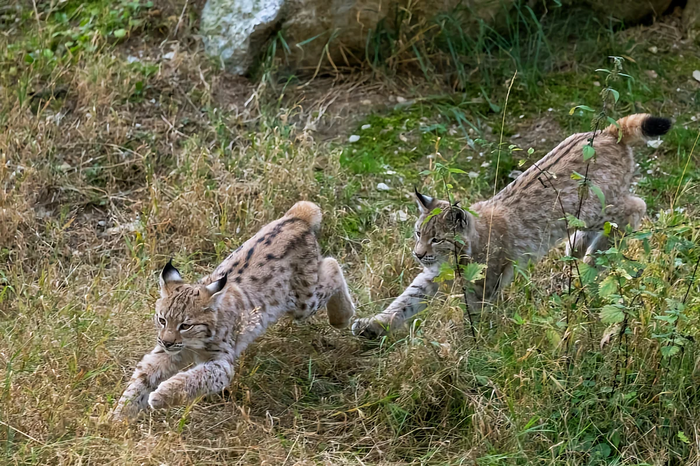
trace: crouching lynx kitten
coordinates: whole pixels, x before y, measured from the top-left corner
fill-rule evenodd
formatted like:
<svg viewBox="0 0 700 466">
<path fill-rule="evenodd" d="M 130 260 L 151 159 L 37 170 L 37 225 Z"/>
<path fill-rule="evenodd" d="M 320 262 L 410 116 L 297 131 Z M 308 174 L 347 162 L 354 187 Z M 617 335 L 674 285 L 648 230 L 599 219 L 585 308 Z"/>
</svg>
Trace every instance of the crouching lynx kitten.
<svg viewBox="0 0 700 466">
<path fill-rule="evenodd" d="M 383 312 L 372 317 L 357 320 L 352 326 L 354 334 L 374 338 L 396 329 L 427 306 L 426 300 L 436 294 L 439 286 L 433 281 L 440 263 L 454 257 L 455 249 L 461 260 L 486 264 L 485 279 L 475 285 L 475 291 L 469 295 L 471 309 L 480 308 L 482 303 L 492 299 L 498 290 L 513 279 L 513 263 L 525 264 L 539 260 L 556 244 L 568 237 L 567 254 L 583 258 L 589 264 L 593 263 L 593 255 L 597 250 L 606 249 L 607 238 L 601 233 L 606 222 L 637 228 L 646 211 L 645 201 L 629 192 L 635 169 L 633 154 L 628 144 L 643 138 L 663 135 L 670 129 L 670 120 L 643 114 L 636 114 L 621 119 L 594 137 L 595 158 L 585 162 L 582 155 L 583 148 L 594 136 L 593 132 L 574 134 L 565 140 L 491 199 L 474 204 L 471 208 L 478 216 L 449 203 L 416 193 L 420 214 L 415 226 L 416 242 L 413 253 L 425 269 L 411 285 Z M 579 182 L 570 178 L 574 172 L 586 174 L 591 184 L 599 187 L 605 197 L 604 210 L 598 197 L 589 193 L 579 197 Z M 580 211 L 579 217 L 586 225 L 584 229 L 571 235 L 562 211 L 574 215 Z M 442 209 L 438 215 L 430 215 L 437 208 Z M 462 240 L 455 242 L 455 232 Z"/>
<path fill-rule="evenodd" d="M 321 211 L 316 204 L 301 201 L 297 203 L 281 218 L 265 226 L 221 263 L 212 273 L 197 284 L 186 284 L 177 270 L 169 262 L 162 271 L 160 279 L 161 298 L 156 301 L 155 323 L 158 330 L 157 346 L 141 360 L 113 414 L 114 419 L 132 418 L 148 406 L 155 409 L 186 403 L 199 396 L 220 392 L 228 386 L 234 373 L 235 359 L 270 325 L 288 313 L 298 319 L 306 318 L 326 305 L 330 324 L 338 328 L 346 327 L 354 314 L 354 308 L 340 267 L 335 259 L 321 257 L 316 237 L 321 225 Z"/>
</svg>

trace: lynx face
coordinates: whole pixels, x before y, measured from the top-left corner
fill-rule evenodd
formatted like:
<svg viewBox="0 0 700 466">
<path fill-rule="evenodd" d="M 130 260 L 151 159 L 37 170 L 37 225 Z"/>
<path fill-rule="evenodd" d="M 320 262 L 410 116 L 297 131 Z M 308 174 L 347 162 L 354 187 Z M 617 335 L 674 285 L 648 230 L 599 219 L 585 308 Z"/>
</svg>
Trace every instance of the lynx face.
<svg viewBox="0 0 700 466">
<path fill-rule="evenodd" d="M 473 228 L 473 218 L 471 214 L 456 206 L 451 206 L 447 201 L 437 200 L 421 194 L 415 191 L 416 198 L 420 211 L 420 215 L 415 225 L 415 232 L 416 242 L 413 253 L 423 266 L 430 267 L 438 266 L 442 262 L 450 260 L 454 255 L 456 250 L 458 254 L 470 256 L 471 252 L 471 242 L 469 233 Z M 439 213 L 433 216 L 434 209 L 440 209 Z M 457 237 L 464 244 L 457 244 Z"/>
<path fill-rule="evenodd" d="M 217 307 L 219 299 L 224 294 L 220 292 L 226 284 L 226 276 L 208 286 L 185 284 L 177 270 L 169 262 L 161 275 L 161 298 L 156 302 L 155 325 L 158 330 L 157 341 L 159 346 L 168 353 L 172 354 L 180 352 L 183 348 L 200 349 L 213 337 L 217 321 Z"/>
</svg>

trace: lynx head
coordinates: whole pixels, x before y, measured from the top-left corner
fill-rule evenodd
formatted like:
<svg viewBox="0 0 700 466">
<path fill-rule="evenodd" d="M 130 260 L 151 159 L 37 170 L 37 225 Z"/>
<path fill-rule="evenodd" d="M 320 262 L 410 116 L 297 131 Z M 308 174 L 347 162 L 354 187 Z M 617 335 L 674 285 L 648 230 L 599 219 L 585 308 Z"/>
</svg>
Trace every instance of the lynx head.
<svg viewBox="0 0 700 466">
<path fill-rule="evenodd" d="M 156 301 L 155 323 L 158 330 L 157 343 L 167 352 L 173 354 L 178 352 L 185 348 L 193 349 L 202 348 L 207 341 L 214 335 L 217 321 L 217 308 L 225 292 L 224 290 L 227 280 L 227 275 L 207 286 L 199 284 L 186 284 L 177 270 L 169 260 L 162 271 L 160 279 L 161 298 Z"/>
<path fill-rule="evenodd" d="M 444 200 L 436 200 L 431 197 L 422 194 L 415 190 L 416 199 L 420 212 L 415 228 L 416 243 L 413 252 L 415 257 L 426 267 L 435 266 L 447 260 L 453 255 L 456 247 L 459 254 L 470 256 L 472 249 L 471 244 L 476 235 L 473 215 L 465 210 Z M 455 234 L 465 243 L 460 245 L 455 239 Z"/>
</svg>

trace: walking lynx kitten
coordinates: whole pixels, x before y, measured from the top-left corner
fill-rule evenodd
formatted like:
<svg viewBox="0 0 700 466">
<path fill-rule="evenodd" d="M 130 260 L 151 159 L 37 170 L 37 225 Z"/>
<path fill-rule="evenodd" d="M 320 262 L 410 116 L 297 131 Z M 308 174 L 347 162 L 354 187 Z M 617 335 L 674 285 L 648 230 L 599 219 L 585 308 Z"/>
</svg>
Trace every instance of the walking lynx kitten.
<svg viewBox="0 0 700 466">
<path fill-rule="evenodd" d="M 354 314 L 354 308 L 339 264 L 332 258 L 322 258 L 316 236 L 321 225 L 321 211 L 314 203 L 297 202 L 282 218 L 265 226 L 221 263 L 212 274 L 204 278 L 197 284 L 186 284 L 170 262 L 163 268 L 160 279 L 161 297 L 156 303 L 155 323 L 158 330 L 157 345 L 138 365 L 113 414 L 115 419 L 131 418 L 148 406 L 155 409 L 186 403 L 199 396 L 220 392 L 228 386 L 234 373 L 235 359 L 270 325 L 288 313 L 298 319 L 306 318 L 326 305 L 330 324 L 338 328 L 346 327 Z"/>
<path fill-rule="evenodd" d="M 573 134 L 491 199 L 474 204 L 471 209 L 477 216 L 457 206 L 416 193 L 420 214 L 415 226 L 416 242 L 413 253 L 425 269 L 406 290 L 385 311 L 372 317 L 357 320 L 352 326 L 354 334 L 374 338 L 398 328 L 427 306 L 426 300 L 436 294 L 438 287 L 434 280 L 440 263 L 454 257 L 455 249 L 461 260 L 486 264 L 485 279 L 475 285 L 475 290 L 469 297 L 471 310 L 494 297 L 497 291 L 513 279 L 514 263 L 525 264 L 539 260 L 556 244 L 568 237 L 567 255 L 575 255 L 592 265 L 594 252 L 606 248 L 607 238 L 601 233 L 606 222 L 637 228 L 646 210 L 645 201 L 629 192 L 635 169 L 633 154 L 627 144 L 643 138 L 663 135 L 670 129 L 671 121 L 642 113 L 623 118 L 596 135 L 594 139 L 595 157 L 587 161 L 582 157 L 583 148 L 594 136 L 593 132 Z M 591 184 L 599 187 L 604 195 L 605 209 L 597 196 L 587 192 L 582 198 L 579 194 L 579 182 L 570 177 L 574 172 L 586 174 Z M 563 212 L 574 215 L 579 211 L 579 219 L 585 223 L 585 228 L 571 235 Z M 438 216 L 430 214 L 440 208 Z M 455 232 L 461 240 L 455 242 Z"/>
</svg>

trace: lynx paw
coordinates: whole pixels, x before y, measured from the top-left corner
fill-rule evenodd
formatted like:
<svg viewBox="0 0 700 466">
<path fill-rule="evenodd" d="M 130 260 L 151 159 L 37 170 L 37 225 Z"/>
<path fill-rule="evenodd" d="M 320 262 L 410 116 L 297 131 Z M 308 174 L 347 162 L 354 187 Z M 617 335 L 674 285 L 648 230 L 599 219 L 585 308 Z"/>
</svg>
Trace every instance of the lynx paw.
<svg viewBox="0 0 700 466">
<path fill-rule="evenodd" d="M 134 419 L 138 416 L 140 409 L 139 400 L 144 400 L 145 396 L 144 394 L 143 396 L 135 399 L 131 399 L 128 397 L 122 397 L 116 406 L 110 414 L 110 420 L 113 422 L 127 422 Z"/>
<path fill-rule="evenodd" d="M 352 331 L 353 335 L 363 337 L 369 339 L 376 339 L 387 334 L 388 327 L 374 318 L 363 318 L 355 321 L 352 326 Z"/>
<path fill-rule="evenodd" d="M 156 390 L 149 395 L 148 403 L 151 409 L 155 410 L 168 408 L 179 404 L 179 397 L 168 394 L 162 390 Z"/>
</svg>

